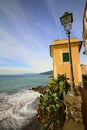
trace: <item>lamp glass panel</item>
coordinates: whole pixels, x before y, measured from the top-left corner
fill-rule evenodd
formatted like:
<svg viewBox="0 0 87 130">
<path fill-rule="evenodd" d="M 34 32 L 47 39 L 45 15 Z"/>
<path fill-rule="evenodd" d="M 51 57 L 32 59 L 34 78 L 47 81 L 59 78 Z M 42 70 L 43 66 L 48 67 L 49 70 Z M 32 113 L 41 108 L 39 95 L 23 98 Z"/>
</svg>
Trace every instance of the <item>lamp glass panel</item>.
<svg viewBox="0 0 87 130">
<path fill-rule="evenodd" d="M 71 23 L 71 15 L 68 15 L 61 18 L 61 20 L 62 24 L 65 25 Z"/>
</svg>

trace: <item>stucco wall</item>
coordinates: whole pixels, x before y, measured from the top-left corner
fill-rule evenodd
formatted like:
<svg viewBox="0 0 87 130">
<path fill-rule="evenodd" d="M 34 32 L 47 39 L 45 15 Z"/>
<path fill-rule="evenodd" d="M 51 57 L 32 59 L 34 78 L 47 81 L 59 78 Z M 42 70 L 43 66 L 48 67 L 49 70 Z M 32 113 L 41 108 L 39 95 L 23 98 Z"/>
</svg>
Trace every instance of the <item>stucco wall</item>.
<svg viewBox="0 0 87 130">
<path fill-rule="evenodd" d="M 54 77 L 55 78 L 57 78 L 57 75 L 60 74 L 66 74 L 66 77 L 69 78 L 68 82 L 69 81 L 70 83 L 70 66 L 70 62 L 63 62 L 62 53 L 69 52 L 68 49 L 68 44 L 67 42 L 66 44 L 67 40 L 62 40 L 57 42 L 57 39 L 53 44 L 52 48 L 51 48 L 53 60 Z M 73 44 L 72 42 L 71 44 L 71 48 L 72 58 L 72 62 L 73 68 L 74 78 L 75 84 L 80 84 L 78 83 L 82 82 L 82 77 L 80 64 L 79 49 L 79 42 L 78 44 L 77 39 L 75 40 L 76 39 L 72 39 L 73 42 L 77 42 Z"/>
</svg>

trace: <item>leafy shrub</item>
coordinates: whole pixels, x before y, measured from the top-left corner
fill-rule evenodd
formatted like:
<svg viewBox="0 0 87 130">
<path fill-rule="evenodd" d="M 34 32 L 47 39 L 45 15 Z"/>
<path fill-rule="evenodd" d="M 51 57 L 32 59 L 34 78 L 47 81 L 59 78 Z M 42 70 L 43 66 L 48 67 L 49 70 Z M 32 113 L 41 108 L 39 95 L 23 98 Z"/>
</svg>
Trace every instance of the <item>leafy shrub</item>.
<svg viewBox="0 0 87 130">
<path fill-rule="evenodd" d="M 46 93 L 45 94 L 40 96 L 39 101 L 39 105 L 37 111 L 37 116 L 38 120 L 40 120 L 41 121 L 43 125 L 43 129 L 46 130 L 55 130 L 56 128 L 56 126 L 61 127 L 62 127 L 65 121 L 66 112 L 65 114 L 66 106 L 66 104 L 64 99 L 67 93 L 69 87 L 69 83 L 68 85 L 65 75 L 58 75 L 58 77 L 59 78 L 50 80 L 49 84 L 46 90 Z"/>
</svg>

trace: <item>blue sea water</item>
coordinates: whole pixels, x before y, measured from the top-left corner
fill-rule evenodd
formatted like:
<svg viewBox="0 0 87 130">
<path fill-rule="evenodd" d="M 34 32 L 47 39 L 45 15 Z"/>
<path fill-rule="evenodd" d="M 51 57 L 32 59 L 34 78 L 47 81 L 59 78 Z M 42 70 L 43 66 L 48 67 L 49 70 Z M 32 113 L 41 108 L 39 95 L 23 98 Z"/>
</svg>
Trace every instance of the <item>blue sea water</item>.
<svg viewBox="0 0 87 130">
<path fill-rule="evenodd" d="M 30 89 L 34 87 L 41 86 L 46 86 L 48 84 L 49 80 L 50 80 L 49 75 L 5 75 L 7 76 L 3 75 L 5 76 L 0 76 L 0 93 L 8 93 L 9 94 L 18 92 L 23 90 Z"/>
<path fill-rule="evenodd" d="M 40 95 L 40 93 L 38 92 L 32 91 L 34 90 L 28 90 L 34 87 L 41 86 L 46 86 L 48 83 L 50 79 L 48 75 L 10 75 L 8 76 L 0 76 L 0 130 L 22 130 L 22 127 L 27 126 L 34 116 L 36 115 L 37 111 L 38 100 L 37 99 Z"/>
</svg>

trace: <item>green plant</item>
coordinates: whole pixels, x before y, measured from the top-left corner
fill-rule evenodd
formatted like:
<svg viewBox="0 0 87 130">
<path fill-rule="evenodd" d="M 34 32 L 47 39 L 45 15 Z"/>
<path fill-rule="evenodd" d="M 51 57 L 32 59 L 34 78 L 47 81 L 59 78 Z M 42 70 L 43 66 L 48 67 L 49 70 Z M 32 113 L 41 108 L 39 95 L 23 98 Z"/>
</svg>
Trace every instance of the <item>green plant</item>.
<svg viewBox="0 0 87 130">
<path fill-rule="evenodd" d="M 62 127 L 65 121 L 66 112 L 65 114 L 66 106 L 66 104 L 64 99 L 67 93 L 69 87 L 69 83 L 68 85 L 65 75 L 58 75 L 58 77 L 59 78 L 55 79 L 50 80 L 50 81 L 46 90 L 46 93 L 45 94 L 40 96 L 39 101 L 39 105 L 37 111 L 37 116 L 38 120 L 40 120 L 41 121 L 43 125 L 43 129 L 46 130 L 55 130 L 56 128 L 56 126 L 61 127 Z"/>
</svg>

